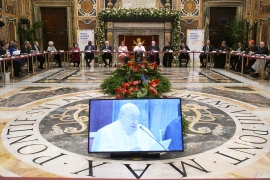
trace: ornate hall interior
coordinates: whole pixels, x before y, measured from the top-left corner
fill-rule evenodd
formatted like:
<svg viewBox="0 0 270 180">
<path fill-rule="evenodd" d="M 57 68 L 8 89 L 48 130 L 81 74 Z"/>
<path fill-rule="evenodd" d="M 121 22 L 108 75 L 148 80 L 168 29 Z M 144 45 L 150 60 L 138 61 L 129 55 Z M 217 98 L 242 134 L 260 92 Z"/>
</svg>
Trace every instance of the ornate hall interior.
<svg viewBox="0 0 270 180">
<path fill-rule="evenodd" d="M 270 0 L 0 0 L 0 49 L 15 42 L 21 52 L 28 40 L 34 48 L 34 42 L 39 42 L 39 51 L 12 56 L 5 56 L 5 51 L 0 57 L 0 179 L 78 178 L 101 179 L 254 179 L 270 179 L 270 63 L 270 26 Z M 161 78 L 156 85 L 154 78 L 145 80 L 142 72 L 139 81 L 140 85 L 150 87 L 147 92 L 166 98 L 181 98 L 182 114 L 189 125 L 183 136 L 184 152 L 162 152 L 159 158 L 111 158 L 108 153 L 89 153 L 87 148 L 89 144 L 89 100 L 124 98 L 130 95 L 123 88 L 126 82 L 129 87 L 137 81 L 128 82 L 132 72 L 138 72 L 140 68 L 145 69 L 145 74 L 154 69 Z M 101 86 L 109 79 L 116 76 L 116 72 L 127 66 L 128 77 L 121 82 L 118 93 L 114 86 L 113 93 Z M 140 43 L 147 51 L 141 54 L 143 63 L 133 51 Z M 267 53 L 256 56 L 257 51 L 249 52 L 251 44 L 258 46 L 258 51 L 263 48 L 267 48 Z M 26 63 L 19 69 L 20 75 L 16 74 L 16 61 Z M 202 48 L 207 46 L 208 39 L 214 49 L 208 55 L 208 50 Z M 92 53 L 94 59 L 89 63 L 84 58 L 88 53 Z M 54 42 L 55 50 L 47 51 L 49 41 Z M 119 51 L 123 40 L 129 51 Z M 160 88 L 164 79 L 169 81 L 164 91 Z M 200 33 L 201 40 L 195 41 L 192 33 Z M 237 45 L 240 41 L 246 53 L 239 52 Z M 263 62 L 259 71 L 253 68 L 258 62 Z M 87 49 L 89 40 L 97 51 Z M 105 117 L 107 109 L 102 107 L 100 117 Z M 153 111 L 155 117 L 162 116 L 164 112 Z M 154 50 L 150 48 L 153 41 L 160 49 Z M 129 55 L 128 61 L 120 56 L 121 52 Z M 171 50 L 164 50 L 166 42 L 171 44 Z M 117 81 L 111 80 L 106 87 L 112 87 Z M 223 56 L 225 66 L 217 67 Z M 106 40 L 113 49 L 107 51 Z M 248 71 L 249 63 L 254 60 L 254 65 Z M 224 42 L 228 49 L 220 50 Z M 74 51 L 80 60 L 74 61 Z M 106 54 L 112 53 L 112 63 Z M 145 63 L 151 60 L 152 55 L 154 58 L 153 63 Z M 42 62 L 38 57 L 44 60 L 44 66 L 38 64 Z M 79 50 L 73 50 L 77 42 Z M 60 54 L 60 65 L 56 58 Z M 181 54 L 187 56 L 181 61 Z M 182 51 L 181 43 L 186 43 Z M 236 57 L 237 61 L 231 60 Z"/>
</svg>

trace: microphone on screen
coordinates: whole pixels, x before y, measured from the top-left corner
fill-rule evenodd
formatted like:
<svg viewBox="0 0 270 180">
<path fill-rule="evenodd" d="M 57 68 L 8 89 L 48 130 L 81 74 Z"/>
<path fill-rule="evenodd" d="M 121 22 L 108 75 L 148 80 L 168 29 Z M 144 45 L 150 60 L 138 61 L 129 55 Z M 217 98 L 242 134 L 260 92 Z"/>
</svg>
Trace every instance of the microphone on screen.
<svg viewBox="0 0 270 180">
<path fill-rule="evenodd" d="M 163 148 L 164 148 L 165 152 L 166 151 L 168 150 L 159 142 L 150 134 L 141 126 L 138 127 L 142 130 L 153 139 Z"/>
</svg>

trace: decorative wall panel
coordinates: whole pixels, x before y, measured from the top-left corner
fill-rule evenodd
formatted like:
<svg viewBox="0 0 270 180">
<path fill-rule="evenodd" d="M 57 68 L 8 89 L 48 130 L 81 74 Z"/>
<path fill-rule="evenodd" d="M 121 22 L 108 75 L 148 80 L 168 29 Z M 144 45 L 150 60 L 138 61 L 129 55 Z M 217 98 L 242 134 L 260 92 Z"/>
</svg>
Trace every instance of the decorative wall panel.
<svg viewBox="0 0 270 180">
<path fill-rule="evenodd" d="M 246 16 L 251 16 L 252 8 L 252 0 L 246 0 Z"/>
<path fill-rule="evenodd" d="M 84 20 L 78 20 L 78 28 L 81 29 L 95 29 L 96 27 L 96 20 L 86 19 L 82 19 Z"/>
<path fill-rule="evenodd" d="M 200 14 L 200 4 L 199 0 L 181 0 L 180 7 L 181 16 L 199 16 Z"/>
<path fill-rule="evenodd" d="M 16 9 L 15 0 L 5 0 L 5 12 L 11 14 L 16 14 Z"/>
<path fill-rule="evenodd" d="M 198 27 L 199 23 L 199 21 L 197 20 L 188 19 L 186 20 L 181 20 L 181 34 L 180 38 L 181 36 L 181 41 L 185 43 L 186 43 L 186 34 L 188 29 L 196 29 Z"/>
<path fill-rule="evenodd" d="M 261 27 L 261 41 L 263 41 L 267 43 L 269 40 L 269 25 L 268 21 L 263 21 Z"/>
<path fill-rule="evenodd" d="M 255 2 L 254 7 L 254 14 L 255 16 L 260 14 L 261 10 L 260 12 L 261 1 L 255 1 L 254 4 Z"/>
<path fill-rule="evenodd" d="M 17 40 L 16 31 L 16 20 L 15 18 L 11 18 L 7 17 L 6 20 L 6 33 L 5 33 L 7 37 L 5 38 L 8 42 L 12 40 Z"/>
<path fill-rule="evenodd" d="M 261 3 L 261 12 L 264 14 L 270 14 L 270 0 L 263 0 Z"/>
<path fill-rule="evenodd" d="M 96 0 L 77 0 L 77 6 L 78 12 L 78 16 L 96 16 L 97 14 L 97 5 Z"/>
</svg>

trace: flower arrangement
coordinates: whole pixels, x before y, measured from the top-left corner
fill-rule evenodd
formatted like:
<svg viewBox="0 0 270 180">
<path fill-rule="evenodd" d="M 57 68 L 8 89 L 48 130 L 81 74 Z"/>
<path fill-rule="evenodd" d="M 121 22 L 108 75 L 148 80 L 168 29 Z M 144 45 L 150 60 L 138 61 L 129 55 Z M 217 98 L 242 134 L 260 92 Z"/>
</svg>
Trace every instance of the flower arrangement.
<svg viewBox="0 0 270 180">
<path fill-rule="evenodd" d="M 161 74 L 161 69 L 159 69 L 156 63 L 148 63 L 146 60 L 141 63 L 136 62 L 132 61 L 127 62 L 129 63 L 119 66 L 112 74 L 112 75 L 105 79 L 100 86 L 105 92 L 111 94 L 116 95 L 116 99 L 137 98 L 169 98 L 161 94 L 164 92 L 169 92 L 171 89 L 171 84 L 169 80 Z M 189 126 L 189 122 L 186 119 L 185 115 L 182 113 L 182 123 L 184 132 L 187 132 Z"/>
<path fill-rule="evenodd" d="M 107 18 L 136 18 L 134 19 L 145 18 L 149 19 L 160 18 L 169 19 L 172 21 L 173 25 L 172 38 L 173 36 L 172 45 L 175 50 L 179 50 L 181 40 L 180 39 L 180 11 L 167 9 L 165 8 L 158 9 L 154 8 L 137 8 L 128 9 L 130 8 L 125 9 L 107 8 L 102 10 L 101 10 L 98 15 L 98 22 L 99 26 L 97 34 L 98 38 L 98 42 L 102 47 L 105 43 L 105 24 L 104 20 Z"/>
<path fill-rule="evenodd" d="M 100 87 L 107 93 L 116 94 L 116 98 L 138 98 L 149 97 L 164 98 L 161 93 L 170 91 L 171 85 L 170 81 L 165 77 L 161 73 L 161 69 L 159 69 L 156 63 L 149 63 L 145 61 L 141 63 L 136 62 L 132 61 L 129 61 L 128 64 L 121 65 L 115 70 L 111 76 L 104 80 Z"/>
</svg>

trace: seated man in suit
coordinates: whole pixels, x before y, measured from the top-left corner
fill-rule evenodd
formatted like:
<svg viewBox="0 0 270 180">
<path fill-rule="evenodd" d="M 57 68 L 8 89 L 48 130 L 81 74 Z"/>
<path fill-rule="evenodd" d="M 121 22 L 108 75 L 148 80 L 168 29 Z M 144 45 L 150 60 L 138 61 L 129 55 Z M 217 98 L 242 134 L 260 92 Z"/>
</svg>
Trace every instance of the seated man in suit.
<svg viewBox="0 0 270 180">
<path fill-rule="evenodd" d="M 226 54 L 217 54 L 217 56 L 215 60 L 214 67 L 215 68 L 219 68 L 221 69 L 225 67 L 226 61 Z M 229 52 L 229 48 L 226 43 L 226 41 L 222 41 L 220 48 L 219 47 L 218 52 Z"/>
<path fill-rule="evenodd" d="M 24 54 L 22 53 L 29 54 L 32 52 L 33 52 L 31 45 L 29 41 L 25 41 L 24 44 L 25 45 L 21 47 L 21 53 Z M 29 70 L 30 72 L 34 70 L 33 69 L 32 59 L 30 58 L 27 59 L 29 66 Z"/>
<path fill-rule="evenodd" d="M 151 44 L 151 46 L 149 46 L 148 51 L 151 51 L 149 58 L 149 61 L 153 63 L 154 62 L 156 62 L 158 66 L 160 64 L 159 53 L 155 53 L 154 51 L 160 51 L 160 48 L 156 45 L 155 41 L 152 41 Z"/>
<path fill-rule="evenodd" d="M 201 53 L 199 57 L 200 58 L 201 66 L 202 67 L 206 67 L 207 63 L 208 62 L 210 61 L 210 55 L 209 53 L 207 57 L 207 54 L 205 53 Z M 207 40 L 206 45 L 203 46 L 202 51 L 207 52 L 211 52 L 215 49 L 214 48 L 211 44 L 210 46 L 210 40 Z M 206 64 L 204 64 L 203 60 L 206 59 L 207 59 L 207 62 L 205 62 Z M 208 59 L 206 58 L 208 57 Z"/>
<path fill-rule="evenodd" d="M 37 60 L 38 60 L 40 64 L 39 67 L 40 69 L 44 69 L 43 65 L 45 61 L 45 59 L 43 55 L 39 55 L 38 57 L 37 55 Z M 38 41 L 35 41 L 33 46 L 32 49 L 33 50 L 37 53 L 39 53 L 40 52 L 39 43 Z"/>
<path fill-rule="evenodd" d="M 237 69 L 237 65 L 241 57 L 239 56 L 232 55 L 230 59 L 231 69 L 238 71 L 235 69 Z M 238 44 L 237 48 L 232 52 L 237 53 L 241 53 L 246 50 L 245 49 L 245 48 L 241 42 L 238 42 Z"/>
<path fill-rule="evenodd" d="M 94 58 L 94 53 L 92 52 L 86 52 L 89 51 L 93 51 L 97 50 L 95 48 L 95 46 L 93 46 L 91 41 L 88 41 L 88 45 L 86 45 L 84 51 L 86 51 L 85 56 L 85 58 L 84 56 L 87 65 L 86 66 L 86 67 L 90 67 L 90 64 Z M 89 60 L 91 61 L 88 61 Z"/>
<path fill-rule="evenodd" d="M 133 51 L 135 52 L 135 61 L 139 61 L 140 62 L 141 61 L 143 57 L 145 57 L 144 51 L 145 52 L 146 51 L 144 45 L 143 47 L 141 42 L 140 41 L 136 47 L 135 47 Z"/>
<path fill-rule="evenodd" d="M 259 72 L 260 72 L 263 67 L 264 69 L 265 64 L 265 60 L 257 59 L 253 65 L 250 67 L 255 70 L 255 74 L 252 77 L 256 78 L 259 77 Z M 259 49 L 251 54 L 257 55 L 255 54 L 262 55 L 268 55 L 268 47 L 264 45 L 266 44 L 264 42 L 260 42 L 259 47 Z"/>
<path fill-rule="evenodd" d="M 186 43 L 182 43 L 180 47 L 180 52 L 181 52 L 179 56 L 179 66 L 182 67 L 182 59 L 186 59 L 187 60 L 186 63 L 186 68 L 190 59 L 190 57 L 188 53 L 186 52 L 191 50 L 189 48 L 189 47 L 184 44 Z"/>
<path fill-rule="evenodd" d="M 244 58 L 244 67 L 248 61 L 248 64 L 246 68 L 245 67 L 246 71 L 245 69 L 244 74 L 248 74 L 253 71 L 255 71 L 250 67 L 255 63 L 256 59 L 257 58 Z M 247 55 L 251 55 L 258 50 L 258 48 L 255 44 L 254 40 L 250 40 L 249 43 L 249 47 L 247 51 L 246 52 Z M 241 67 L 242 61 L 239 63 L 238 63 L 240 67 L 238 68 L 241 69 Z"/>
<path fill-rule="evenodd" d="M 102 59 L 105 65 L 104 66 L 104 67 L 109 66 L 111 67 L 112 65 L 112 53 L 109 53 L 113 51 L 113 50 L 112 46 L 109 45 L 109 41 L 105 41 L 105 45 L 99 50 L 104 51 L 103 56 L 102 54 Z M 109 59 L 109 64 L 107 64 L 106 59 Z"/>
</svg>

